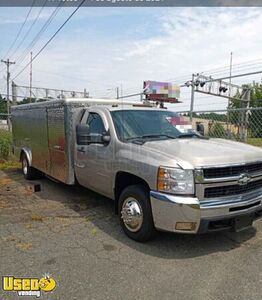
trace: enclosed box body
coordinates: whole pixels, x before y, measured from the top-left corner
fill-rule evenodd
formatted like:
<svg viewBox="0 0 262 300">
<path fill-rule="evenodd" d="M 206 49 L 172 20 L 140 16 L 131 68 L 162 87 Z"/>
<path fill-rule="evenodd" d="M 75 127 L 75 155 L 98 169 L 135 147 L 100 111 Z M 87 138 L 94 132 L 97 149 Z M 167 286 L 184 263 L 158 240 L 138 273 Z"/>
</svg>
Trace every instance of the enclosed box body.
<svg viewBox="0 0 262 300">
<path fill-rule="evenodd" d="M 120 100 L 94 99 L 89 99 L 74 98 L 70 99 L 55 100 L 15 106 L 11 107 L 14 153 L 19 159 L 22 149 L 27 155 L 31 166 L 56 179 L 67 184 L 74 184 L 75 180 L 74 175 L 74 156 L 75 134 L 75 127 L 81 116 L 81 110 L 86 107 L 96 105 L 101 105 L 114 104 Z"/>
<path fill-rule="evenodd" d="M 14 152 L 17 157 L 21 155 L 21 150 L 25 150 L 29 157 L 30 162 L 33 167 L 58 180 L 65 183 L 70 184 L 74 184 L 73 156 L 74 138 L 74 123 L 82 107 L 88 106 L 88 100 L 83 100 L 79 101 L 75 100 L 57 100 L 53 101 L 29 104 L 12 107 L 12 124 Z"/>
</svg>

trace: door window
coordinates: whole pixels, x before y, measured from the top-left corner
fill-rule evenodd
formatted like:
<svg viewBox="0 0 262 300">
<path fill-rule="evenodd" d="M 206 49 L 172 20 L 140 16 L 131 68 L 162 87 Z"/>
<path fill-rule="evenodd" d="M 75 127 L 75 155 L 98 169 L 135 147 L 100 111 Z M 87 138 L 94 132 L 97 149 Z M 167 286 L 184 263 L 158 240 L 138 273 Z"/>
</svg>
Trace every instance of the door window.
<svg viewBox="0 0 262 300">
<path fill-rule="evenodd" d="M 93 134 L 101 134 L 101 135 L 105 133 L 106 131 L 104 126 L 103 121 L 100 115 L 96 113 L 90 113 L 87 119 L 87 124 L 89 125 L 90 133 Z"/>
</svg>

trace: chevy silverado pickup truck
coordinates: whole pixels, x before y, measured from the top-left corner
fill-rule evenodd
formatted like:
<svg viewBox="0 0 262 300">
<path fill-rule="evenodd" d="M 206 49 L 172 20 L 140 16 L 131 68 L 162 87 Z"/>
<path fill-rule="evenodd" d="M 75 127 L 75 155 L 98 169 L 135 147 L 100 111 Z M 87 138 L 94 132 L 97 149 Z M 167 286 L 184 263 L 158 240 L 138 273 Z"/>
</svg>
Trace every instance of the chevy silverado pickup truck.
<svg viewBox="0 0 262 300">
<path fill-rule="evenodd" d="M 22 162 L 22 171 L 26 179 L 32 180 L 43 174 L 70 185 L 77 183 L 85 187 L 114 200 L 116 212 L 119 216 L 120 223 L 123 230 L 130 238 L 142 242 L 152 239 L 158 230 L 179 233 L 195 234 L 223 230 L 240 230 L 252 226 L 253 221 L 262 216 L 262 149 L 242 143 L 222 139 L 206 138 L 193 131 L 181 132 L 172 121 L 178 117 L 174 111 L 136 103 L 125 103 L 118 100 L 94 99 L 78 99 L 72 98 L 16 106 L 12 107 L 13 151 Z"/>
</svg>

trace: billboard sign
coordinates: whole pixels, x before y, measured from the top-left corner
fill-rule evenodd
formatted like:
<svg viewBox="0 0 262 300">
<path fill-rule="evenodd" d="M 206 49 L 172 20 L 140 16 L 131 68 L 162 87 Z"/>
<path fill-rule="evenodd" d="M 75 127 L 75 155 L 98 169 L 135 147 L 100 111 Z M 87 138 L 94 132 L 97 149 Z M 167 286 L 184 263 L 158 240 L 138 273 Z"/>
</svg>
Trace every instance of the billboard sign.
<svg viewBox="0 0 262 300">
<path fill-rule="evenodd" d="M 175 103 L 179 103 L 178 99 L 180 98 L 180 87 L 171 83 L 165 82 L 149 81 L 145 81 L 144 84 L 144 91 L 147 100 L 159 101 L 166 102 Z"/>
</svg>

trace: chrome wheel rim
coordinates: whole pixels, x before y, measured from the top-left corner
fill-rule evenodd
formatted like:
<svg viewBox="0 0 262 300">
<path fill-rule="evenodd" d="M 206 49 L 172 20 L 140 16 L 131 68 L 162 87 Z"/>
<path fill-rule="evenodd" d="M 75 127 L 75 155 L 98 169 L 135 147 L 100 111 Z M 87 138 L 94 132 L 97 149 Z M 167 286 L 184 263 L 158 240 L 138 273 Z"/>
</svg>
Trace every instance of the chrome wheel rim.
<svg viewBox="0 0 262 300">
<path fill-rule="evenodd" d="M 135 198 L 129 197 L 124 202 L 122 206 L 121 215 L 121 217 L 125 226 L 128 230 L 132 232 L 136 232 L 140 230 L 142 226 L 143 220 L 143 215 L 142 208 L 138 201 Z"/>
<path fill-rule="evenodd" d="M 23 172 L 26 176 L 28 171 L 28 166 L 26 158 L 23 158 L 22 165 Z"/>
</svg>

